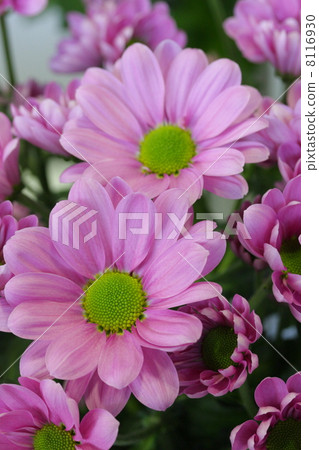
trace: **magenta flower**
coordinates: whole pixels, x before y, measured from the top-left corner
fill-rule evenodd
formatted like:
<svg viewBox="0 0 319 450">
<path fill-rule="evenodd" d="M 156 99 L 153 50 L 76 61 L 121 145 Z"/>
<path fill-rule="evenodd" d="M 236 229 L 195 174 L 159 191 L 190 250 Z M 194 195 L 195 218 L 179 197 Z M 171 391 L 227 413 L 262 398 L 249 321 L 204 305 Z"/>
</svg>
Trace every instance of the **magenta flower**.
<svg viewBox="0 0 319 450">
<path fill-rule="evenodd" d="M 226 33 L 235 40 L 244 57 L 253 62 L 258 63 L 269 61 L 282 74 L 288 74 L 294 76 L 300 75 L 301 67 L 301 0 L 240 0 L 235 4 L 234 16 L 225 21 L 224 26 Z"/>
<path fill-rule="evenodd" d="M 171 405 L 178 394 L 178 379 L 176 369 L 166 352 L 182 348 L 198 340 L 202 330 L 201 322 L 195 317 L 171 308 L 212 297 L 212 287 L 194 282 L 215 268 L 225 253 L 225 241 L 219 233 L 210 233 L 217 226 L 212 221 L 200 222 L 193 226 L 189 226 L 189 202 L 186 196 L 177 201 L 182 191 L 174 189 L 159 196 L 154 203 L 144 195 L 133 193 L 121 179 L 115 179 L 105 188 L 94 180 L 85 179 L 76 182 L 70 192 L 69 200 L 58 203 L 50 215 L 50 230 L 41 227 L 20 231 L 6 245 L 4 253 L 10 269 L 15 275 L 5 287 L 6 300 L 14 309 L 8 320 L 9 329 L 20 337 L 36 340 L 28 349 L 21 362 L 21 375 L 37 377 L 49 376 L 66 380 L 73 380 L 91 376 L 96 370 L 100 379 L 108 385 L 119 390 L 128 387 L 141 402 L 155 409 L 164 409 Z M 84 218 L 81 229 L 90 239 L 83 243 L 76 239 L 75 227 L 79 222 L 79 208 L 96 216 L 97 232 L 92 234 L 93 224 Z M 71 213 L 76 220 L 76 225 L 69 224 Z"/>
<path fill-rule="evenodd" d="M 264 259 L 272 269 L 273 293 L 277 301 L 288 303 L 291 311 L 296 319 L 300 321 L 301 303 L 301 257 L 300 234 L 301 227 L 300 175 L 289 181 L 282 192 L 278 189 L 270 189 L 263 197 L 261 203 L 250 206 L 244 213 L 244 223 L 237 223 L 238 237 L 243 246 L 255 256 Z M 247 239 L 247 232 L 250 237 Z"/>
<path fill-rule="evenodd" d="M 198 398 L 210 394 L 217 396 L 221 396 L 238 388 L 246 381 L 247 373 L 252 373 L 258 366 L 258 356 L 250 351 L 249 346 L 259 338 L 262 332 L 262 326 L 260 318 L 254 311 L 250 312 L 249 303 L 242 297 L 236 294 L 231 304 L 219 293 L 214 298 L 195 304 L 186 306 L 178 310 L 192 315 L 200 319 L 203 325 L 203 332 L 199 341 L 183 350 L 172 355 L 172 359 L 178 371 L 180 383 L 180 393 L 192 398 Z"/>
<path fill-rule="evenodd" d="M 19 166 L 18 163 L 20 144 L 18 139 L 12 137 L 11 126 L 10 121 L 6 115 L 0 112 L 0 201 L 4 200 L 12 194 L 14 186 L 19 184 L 20 180 Z"/>
<path fill-rule="evenodd" d="M 12 9 L 16 12 L 22 15 L 31 16 L 39 14 L 43 9 L 47 6 L 48 0 L 1 0 L 0 5 L 0 14 L 3 14 L 8 9 Z"/>
<path fill-rule="evenodd" d="M 109 412 L 101 409 L 96 409 L 87 413 L 80 423 L 78 406 L 75 401 L 67 396 L 61 385 L 51 380 L 44 380 L 40 381 L 31 378 L 21 377 L 19 381 L 21 385 L 5 384 L 0 385 L 0 447 L 9 450 L 31 449 L 38 450 L 80 449 L 87 450 L 106 450 L 111 448 L 117 436 L 119 423 Z"/>
<path fill-rule="evenodd" d="M 125 179 L 135 191 L 140 191 L 153 198 L 167 189 L 176 187 L 186 190 L 192 202 L 201 196 L 203 187 L 218 195 L 230 198 L 240 198 L 247 193 L 248 187 L 244 178 L 240 175 L 246 162 L 259 162 L 267 159 L 268 151 L 263 144 L 251 140 L 235 142 L 241 138 L 266 127 L 264 119 L 257 120 L 251 116 L 261 102 L 261 97 L 255 89 L 240 85 L 241 77 L 240 69 L 234 62 L 224 59 L 209 64 L 206 57 L 200 49 L 182 49 L 173 41 L 165 41 L 153 52 L 142 44 L 134 44 L 126 50 L 114 73 L 95 68 L 87 70 L 77 94 L 77 100 L 83 111 L 83 117 L 68 121 L 61 143 L 67 151 L 79 157 L 79 153 L 94 165 L 84 172 L 84 176 L 97 177 L 102 182 L 118 175 Z M 71 177 L 78 176 L 78 168 L 72 168 L 62 177 L 65 181 Z"/>
<path fill-rule="evenodd" d="M 78 80 L 73 80 L 68 86 L 65 93 L 61 87 L 55 82 L 49 83 L 45 88 L 43 94 L 36 97 L 31 97 L 21 105 L 11 104 L 11 110 L 14 118 L 13 122 L 15 134 L 21 138 L 24 139 L 34 145 L 52 153 L 65 155 L 66 153 L 59 142 L 64 126 L 70 115 L 72 109 L 75 104 L 75 92 L 79 84 Z"/>
<path fill-rule="evenodd" d="M 274 450 L 281 448 L 296 450 L 301 449 L 301 377 L 300 373 L 296 373 L 288 379 L 286 383 L 281 379 L 276 377 L 269 377 L 264 379 L 257 387 L 255 391 L 255 400 L 259 408 L 259 410 L 253 421 L 249 420 L 238 426 L 232 432 L 230 438 L 232 446 L 232 450 Z"/>
<path fill-rule="evenodd" d="M 9 332 L 7 324 L 8 318 L 13 308 L 7 302 L 4 296 L 4 289 L 6 284 L 13 275 L 6 263 L 3 253 L 3 249 L 8 240 L 20 229 L 36 226 L 38 224 L 38 220 L 36 216 L 32 215 L 27 216 L 19 220 L 16 220 L 13 215 L 13 205 L 8 201 L 0 203 L 0 259 L 1 263 L 0 268 L 0 331 Z"/>
<path fill-rule="evenodd" d="M 116 62 L 128 45 L 132 42 L 141 41 L 153 49 L 164 39 L 171 39 L 183 47 L 186 42 L 186 36 L 184 32 L 177 30 L 175 22 L 171 17 L 168 5 L 164 2 L 157 2 L 153 6 L 149 0 L 110 0 L 106 2 L 87 2 L 87 11 L 85 15 L 75 12 L 68 14 L 68 22 L 72 37 L 64 40 L 59 44 L 58 51 L 51 62 L 51 68 L 57 72 L 78 72 L 93 66 L 102 66 L 107 67 Z"/>
<path fill-rule="evenodd" d="M 259 141 L 265 145 L 270 151 L 269 160 L 263 164 L 273 163 L 278 160 L 284 158 L 284 160 L 289 159 L 288 166 L 292 164 L 291 160 L 295 161 L 295 155 L 299 153 L 299 158 L 301 153 L 301 83 L 297 81 L 288 92 L 287 99 L 287 105 L 277 102 L 275 103 L 273 99 L 266 97 L 263 100 L 262 106 L 258 112 L 259 115 L 265 113 L 263 117 L 268 121 L 269 125 L 267 129 L 260 131 L 253 136 L 254 139 Z M 280 170 L 282 170 L 281 163 L 278 162 Z M 282 175 L 286 179 L 285 169 Z M 294 156 L 289 155 L 290 150 Z"/>
</svg>

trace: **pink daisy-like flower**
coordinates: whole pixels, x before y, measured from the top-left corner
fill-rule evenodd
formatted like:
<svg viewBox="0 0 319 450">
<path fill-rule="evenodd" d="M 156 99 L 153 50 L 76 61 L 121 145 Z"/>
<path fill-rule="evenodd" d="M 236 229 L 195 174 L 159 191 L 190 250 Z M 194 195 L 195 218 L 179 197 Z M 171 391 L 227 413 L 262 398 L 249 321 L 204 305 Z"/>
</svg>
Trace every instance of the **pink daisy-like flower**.
<svg viewBox="0 0 319 450">
<path fill-rule="evenodd" d="M 8 240 L 19 230 L 30 227 L 36 226 L 38 222 L 37 216 L 31 215 L 27 216 L 17 221 L 13 216 L 13 205 L 8 201 L 4 202 L 0 203 L 0 259 L 1 263 L 0 268 L 0 331 L 6 332 L 10 331 L 7 326 L 7 320 L 13 308 L 7 303 L 3 292 L 6 284 L 13 275 L 6 263 L 3 253 L 3 249 Z"/>
<path fill-rule="evenodd" d="M 51 62 L 51 68 L 57 72 L 78 72 L 93 66 L 102 66 L 107 67 L 114 63 L 121 55 L 130 42 L 139 41 L 146 44 L 154 50 L 158 44 L 165 39 L 172 39 L 183 47 L 187 41 L 185 33 L 177 29 L 175 21 L 171 17 L 168 5 L 164 2 L 158 2 L 153 5 L 149 0 L 110 0 L 106 2 L 87 2 L 87 11 L 85 15 L 75 12 L 68 14 L 68 22 L 72 37 L 64 40 L 59 44 L 58 51 Z"/>
<path fill-rule="evenodd" d="M 70 192 L 69 200 L 58 203 L 50 215 L 50 230 L 40 227 L 21 231 L 9 240 L 4 251 L 9 268 L 15 275 L 5 287 L 6 300 L 14 309 L 8 320 L 8 328 L 17 336 L 36 340 L 22 357 L 20 369 L 22 375 L 37 377 L 50 376 L 66 380 L 75 380 L 85 377 L 90 378 L 96 370 L 100 379 L 108 385 L 118 390 L 127 388 L 143 403 L 155 409 L 165 409 L 173 403 L 178 393 L 178 379 L 176 369 L 166 352 L 182 348 L 198 340 L 202 330 L 201 322 L 195 317 L 171 308 L 212 297 L 213 288 L 205 283 L 193 283 L 215 268 L 225 254 L 225 241 L 219 233 L 211 232 L 217 225 L 210 221 L 200 222 L 185 229 L 190 204 L 186 196 L 177 201 L 181 191 L 177 189 L 162 194 L 153 202 L 142 194 L 132 193 L 128 185 L 120 179 L 112 180 L 106 189 L 95 180 L 85 179 L 76 182 Z M 75 236 L 80 223 L 84 243 Z M 85 214 L 95 217 L 97 230 L 94 234 L 94 225 Z M 86 217 L 79 216 L 82 211 Z"/>
<path fill-rule="evenodd" d="M 20 180 L 19 166 L 18 162 L 20 145 L 18 138 L 13 138 L 11 130 L 11 123 L 6 114 L 0 113 L 0 201 L 4 200 L 12 194 L 14 186 L 19 184 Z"/>
<path fill-rule="evenodd" d="M 200 319 L 203 325 L 203 331 L 200 340 L 183 350 L 172 355 L 172 359 L 178 371 L 180 383 L 180 393 L 192 398 L 199 398 L 209 394 L 216 396 L 221 396 L 238 388 L 245 382 L 248 373 L 252 373 L 258 366 L 258 358 L 256 354 L 252 353 L 249 347 L 259 338 L 262 332 L 262 326 L 260 318 L 254 311 L 250 312 L 249 303 L 242 297 L 236 294 L 231 304 L 221 295 L 205 301 L 180 308 L 179 311 L 190 314 Z"/>
<path fill-rule="evenodd" d="M 12 9 L 18 13 L 22 15 L 31 16 L 39 14 L 42 10 L 46 8 L 48 0 L 1 0 L 0 5 L 0 15 L 7 11 L 5 10 Z"/>
<path fill-rule="evenodd" d="M 267 129 L 260 131 L 253 136 L 254 139 L 261 142 L 269 149 L 270 153 L 269 160 L 263 164 L 273 163 L 278 160 L 279 167 L 282 172 L 283 177 L 287 179 L 286 170 L 282 167 L 287 165 L 291 166 L 296 159 L 296 155 L 301 156 L 301 81 L 294 84 L 287 94 L 287 105 L 277 102 L 268 97 L 264 97 L 262 105 L 258 112 L 259 115 L 265 112 L 264 118 L 268 121 L 269 125 Z M 284 159 L 284 163 L 279 162 Z"/>
<path fill-rule="evenodd" d="M 291 311 L 295 318 L 300 321 L 301 305 L 301 248 L 300 244 L 301 216 L 300 192 L 301 188 L 301 177 L 298 176 L 288 182 L 282 192 L 278 189 L 270 189 L 262 198 L 261 204 L 252 205 L 245 210 L 243 223 L 237 223 L 238 237 L 243 246 L 255 256 L 265 260 L 273 271 L 272 277 L 273 285 L 273 293 L 277 301 L 288 303 Z M 247 240 L 247 233 L 251 237 Z"/>
<path fill-rule="evenodd" d="M 75 92 L 79 84 L 79 80 L 73 80 L 68 86 L 65 92 L 57 83 L 53 82 L 49 83 L 44 89 L 43 94 L 36 97 L 30 97 L 21 105 L 11 104 L 11 111 L 14 118 L 13 123 L 15 134 L 21 138 L 40 148 L 52 153 L 66 155 L 67 153 L 60 144 L 59 140 L 65 124 L 70 117 L 71 111 L 75 104 Z"/>
<path fill-rule="evenodd" d="M 257 415 L 253 418 L 256 420 L 249 420 L 238 426 L 232 432 L 230 438 L 232 446 L 232 450 L 274 450 L 282 449 L 297 450 L 301 450 L 301 376 L 299 372 L 288 379 L 286 383 L 281 379 L 276 377 L 269 377 L 264 379 L 257 387 L 255 391 L 255 400 L 259 408 Z"/>
<path fill-rule="evenodd" d="M 240 0 L 235 4 L 234 16 L 225 21 L 224 26 L 226 33 L 235 40 L 239 48 L 245 57 L 252 62 L 259 63 L 267 61 L 271 62 L 281 74 L 288 74 L 294 76 L 300 75 L 301 67 L 301 0 Z"/>
<path fill-rule="evenodd" d="M 76 96 L 83 112 L 83 116 L 67 122 L 61 142 L 65 149 L 76 156 L 83 155 L 94 167 L 84 171 L 85 165 L 80 166 L 84 176 L 96 177 L 102 182 L 101 173 L 107 180 L 118 175 L 125 179 L 135 191 L 140 191 L 151 197 L 155 197 L 167 189 L 176 187 L 186 190 L 192 202 L 200 197 L 204 188 L 218 195 L 230 198 L 241 198 L 247 193 L 248 187 L 244 178 L 240 175 L 246 162 L 263 162 L 268 156 L 268 151 L 262 143 L 237 140 L 268 126 L 265 121 L 251 116 L 261 102 L 260 94 L 253 88 L 240 85 L 241 75 L 238 64 L 224 58 L 209 64 L 203 52 L 197 49 L 181 49 L 175 42 L 165 41 L 153 52 L 143 44 L 134 44 L 125 51 L 114 73 L 95 68 L 89 69 L 85 74 Z M 79 169 L 70 168 L 63 176 L 64 181 L 72 179 L 79 175 Z"/>
<path fill-rule="evenodd" d="M 96 409 L 88 412 L 80 422 L 78 406 L 74 400 L 67 396 L 61 385 L 51 380 L 38 380 L 21 376 L 19 380 L 20 385 L 4 384 L 0 385 L 0 447 L 4 449 L 13 450 L 31 449 L 36 450 L 70 450 L 74 449 L 93 450 L 106 450 L 111 448 L 117 436 L 119 423 L 109 412 L 101 409 Z"/>
</svg>

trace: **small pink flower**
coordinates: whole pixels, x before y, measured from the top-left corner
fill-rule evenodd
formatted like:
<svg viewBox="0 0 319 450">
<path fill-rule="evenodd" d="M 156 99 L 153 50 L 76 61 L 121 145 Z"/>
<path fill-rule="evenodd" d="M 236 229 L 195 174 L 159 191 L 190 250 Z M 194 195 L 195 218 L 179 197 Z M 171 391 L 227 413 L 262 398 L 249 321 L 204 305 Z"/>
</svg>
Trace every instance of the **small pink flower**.
<svg viewBox="0 0 319 450">
<path fill-rule="evenodd" d="M 20 181 L 19 165 L 18 163 L 20 144 L 18 138 L 13 138 L 11 130 L 11 125 L 10 121 L 6 115 L 0 112 L 0 201 L 4 200 L 12 194 L 14 186 L 18 185 Z"/>
<path fill-rule="evenodd" d="M 217 225 L 208 221 L 184 228 L 189 218 L 189 202 L 186 196 L 177 201 L 182 191 L 175 189 L 161 194 L 154 203 L 144 195 L 135 193 L 120 179 L 115 179 L 105 188 L 95 180 L 85 179 L 76 182 L 70 191 L 69 200 L 60 202 L 53 210 L 50 217 L 50 230 L 40 227 L 21 231 L 9 240 L 4 251 L 9 268 L 15 275 L 5 287 L 6 300 L 14 309 L 8 320 L 9 329 L 18 336 L 35 340 L 21 359 L 21 374 L 38 378 L 50 376 L 66 380 L 89 380 L 96 371 L 100 380 L 107 385 L 118 390 L 125 389 L 124 396 L 127 400 L 126 392 L 132 392 L 143 403 L 155 409 L 165 409 L 173 403 L 178 393 L 178 379 L 176 370 L 167 352 L 182 348 L 198 340 L 202 330 L 201 322 L 195 317 L 171 308 L 212 297 L 213 288 L 205 283 L 193 283 L 217 267 L 225 252 L 225 241 L 218 232 L 211 233 Z M 76 226 L 79 222 L 79 209 L 96 214 L 97 232 L 86 242 L 74 241 Z M 94 229 L 90 220 L 82 221 L 81 232 L 87 237 Z M 69 214 L 78 221 L 72 225 Z"/>
<path fill-rule="evenodd" d="M 66 152 L 60 144 L 59 140 L 66 122 L 69 118 L 71 111 L 75 104 L 75 92 L 79 84 L 78 80 L 73 80 L 68 86 L 65 93 L 57 83 L 53 82 L 49 83 L 44 89 L 43 94 L 35 97 L 29 97 L 23 104 L 19 105 L 12 104 L 11 109 L 14 119 L 13 121 L 14 131 L 16 135 L 34 145 L 52 153 L 66 155 Z"/>
<path fill-rule="evenodd" d="M 272 270 L 273 293 L 277 301 L 288 303 L 291 311 L 295 318 L 300 321 L 301 305 L 301 250 L 300 241 L 301 219 L 300 188 L 301 177 L 298 176 L 288 182 L 282 192 L 278 189 L 270 189 L 263 197 L 261 203 L 252 205 L 245 210 L 243 223 L 237 223 L 238 237 L 243 246 L 255 256 L 266 261 Z M 251 237 L 247 240 L 247 233 Z"/>
<path fill-rule="evenodd" d="M 109 412 L 101 409 L 96 409 L 87 413 L 80 422 L 78 406 L 74 400 L 67 396 L 61 385 L 51 380 L 44 380 L 40 381 L 22 376 L 19 380 L 20 385 L 4 384 L 0 385 L 0 447 L 9 450 L 32 449 L 36 450 L 45 449 L 82 449 L 107 450 L 111 448 L 117 436 L 119 423 Z"/>
<path fill-rule="evenodd" d="M 232 450 L 276 450 L 280 448 L 301 449 L 301 377 L 300 373 L 296 373 L 288 379 L 286 383 L 281 379 L 276 377 L 269 377 L 264 379 L 257 387 L 255 391 L 255 400 L 259 408 L 257 415 L 253 418 L 256 420 L 249 420 L 238 426 L 232 431 L 230 438 L 232 446 Z"/>
<path fill-rule="evenodd" d="M 249 346 L 259 338 L 262 332 L 262 326 L 260 318 L 254 311 L 250 312 L 249 303 L 242 297 L 236 294 L 231 304 L 221 295 L 199 303 L 183 307 L 178 310 L 193 315 L 200 319 L 203 325 L 203 332 L 199 341 L 183 350 L 172 355 L 172 359 L 178 371 L 180 383 L 180 393 L 192 398 L 202 397 L 209 393 L 215 396 L 221 396 L 238 388 L 245 382 L 248 373 L 252 373 L 258 366 L 258 356 L 251 352 Z"/>
<path fill-rule="evenodd" d="M 95 165 L 85 170 L 85 165 L 80 166 L 84 176 L 97 177 L 101 183 L 119 175 L 128 182 L 134 191 L 140 191 L 153 198 L 168 189 L 177 187 L 185 190 L 192 203 L 200 197 L 204 188 L 218 195 L 230 198 L 241 198 L 248 192 L 247 181 L 240 175 L 246 163 L 265 161 L 269 152 L 263 144 L 249 140 L 238 140 L 266 127 L 267 123 L 262 119 L 257 120 L 252 115 L 261 103 L 261 96 L 255 89 L 241 85 L 241 74 L 238 65 L 228 59 L 221 59 L 210 64 L 202 51 L 197 49 L 181 49 L 175 42 L 165 41 L 153 52 L 143 44 L 134 44 L 126 50 L 116 66 L 114 73 L 95 68 L 89 69 L 85 74 L 76 97 L 83 112 L 81 116 L 67 123 L 61 143 L 68 152 Z M 79 175 L 80 168 L 72 168 L 63 175 L 64 182 Z"/>
<path fill-rule="evenodd" d="M 288 74 L 294 76 L 300 75 L 301 67 L 301 26 L 300 22 L 301 18 L 301 0 L 240 0 L 235 4 L 234 16 L 225 21 L 224 26 L 226 33 L 235 40 L 239 48 L 247 59 L 253 62 L 258 63 L 270 61 L 281 74 Z"/>
<path fill-rule="evenodd" d="M 106 2 L 96 1 L 87 2 L 87 10 L 85 15 L 75 12 L 68 14 L 68 22 L 72 37 L 64 40 L 59 44 L 58 51 L 51 62 L 51 68 L 57 72 L 78 72 L 93 66 L 102 66 L 107 67 L 116 62 L 131 41 L 141 41 L 153 49 L 164 39 L 171 39 L 183 47 L 186 42 L 186 36 L 184 32 L 177 30 L 175 22 L 171 17 L 168 5 L 164 2 L 157 2 L 153 6 L 149 0 L 110 0 Z"/>
<path fill-rule="evenodd" d="M 46 8 L 48 0 L 1 0 L 0 5 L 0 14 L 3 14 L 8 9 L 12 9 L 19 14 L 29 16 L 33 16 L 39 14 L 42 10 Z"/>
<path fill-rule="evenodd" d="M 7 302 L 4 295 L 4 289 L 6 284 L 13 275 L 6 263 L 3 253 L 3 248 L 10 238 L 19 230 L 39 225 L 38 224 L 38 220 L 36 216 L 32 215 L 27 216 L 17 221 L 13 216 L 13 205 L 8 201 L 4 202 L 0 203 L 0 280 L 0 331 L 7 332 L 11 331 L 8 329 L 7 322 L 8 318 L 13 309 Z"/>
</svg>

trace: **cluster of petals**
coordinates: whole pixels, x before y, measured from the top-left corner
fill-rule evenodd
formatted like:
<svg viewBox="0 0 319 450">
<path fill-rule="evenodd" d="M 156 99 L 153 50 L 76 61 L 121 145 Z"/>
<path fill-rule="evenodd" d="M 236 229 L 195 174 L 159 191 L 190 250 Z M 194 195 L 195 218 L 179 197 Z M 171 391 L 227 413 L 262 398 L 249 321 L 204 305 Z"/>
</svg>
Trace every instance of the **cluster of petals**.
<svg viewBox="0 0 319 450">
<path fill-rule="evenodd" d="M 262 105 L 257 114 L 262 115 L 268 122 L 268 128 L 257 133 L 254 138 L 266 145 L 270 152 L 269 160 L 262 164 L 267 165 L 277 162 L 281 173 L 286 182 L 300 173 L 301 141 L 301 82 L 297 81 L 289 90 L 287 96 L 287 104 L 276 102 L 271 98 L 267 97 L 263 99 Z"/>
<path fill-rule="evenodd" d="M 258 385 L 255 391 L 255 401 L 259 408 L 254 420 L 249 420 L 236 427 L 232 432 L 230 437 L 232 446 L 232 450 L 262 450 L 270 448 L 267 444 L 272 431 L 276 426 L 288 420 L 299 422 L 301 418 L 301 377 L 300 373 L 296 373 L 289 378 L 286 383 L 282 379 L 275 377 L 267 377 Z M 291 439 L 299 439 L 300 444 L 300 435 L 295 436 L 286 431 L 277 442 L 277 447 L 272 446 L 271 448 L 280 448 L 281 445 L 287 445 L 292 444 L 291 448 L 297 448 L 297 440 L 293 441 Z"/>
<path fill-rule="evenodd" d="M 134 193 L 122 179 L 116 178 L 104 187 L 94 179 L 79 179 L 71 189 L 68 200 L 59 202 L 50 214 L 50 228 L 36 227 L 21 231 L 11 238 L 6 245 L 4 251 L 7 264 L 15 276 L 7 283 L 5 290 L 6 301 L 14 308 L 8 320 L 8 328 L 18 336 L 36 341 L 27 349 L 21 360 L 20 369 L 22 375 L 39 378 L 50 377 L 67 380 L 80 380 L 74 389 L 79 389 L 97 373 L 100 380 L 108 386 L 112 392 L 111 398 L 123 408 L 131 391 L 143 403 L 155 409 L 165 409 L 173 403 L 178 393 L 179 386 L 177 372 L 167 352 L 176 350 L 197 341 L 201 335 L 202 325 L 198 318 L 172 308 L 212 297 L 212 287 L 204 283 L 193 283 L 217 267 L 225 252 L 225 241 L 219 232 L 210 233 L 217 225 L 207 220 L 191 226 L 190 203 L 186 196 L 177 201 L 182 191 L 176 189 L 164 192 L 153 202 L 147 197 L 139 193 Z M 115 270 L 139 276 L 148 300 L 143 319 L 139 319 L 131 329 L 109 335 L 98 330 L 96 324 L 85 319 L 81 300 L 92 280 L 107 270 Z M 79 248 L 74 244 L 72 223 L 67 230 L 58 224 L 69 214 L 78 220 L 79 209 L 96 213 L 97 234 L 86 242 L 80 242 Z M 141 220 L 131 218 L 124 227 L 126 238 L 119 234 L 119 229 L 123 230 L 120 221 L 124 214 L 143 214 L 147 219 L 147 232 L 138 232 L 141 227 Z M 83 220 L 81 232 L 85 236 L 92 232 L 92 222 Z M 210 239 L 205 238 L 209 230 Z M 179 220 L 172 221 L 171 215 Z M 159 216 L 163 219 L 160 225 Z"/>
<path fill-rule="evenodd" d="M 51 68 L 57 72 L 80 72 L 90 67 L 99 66 L 108 67 L 116 62 L 130 42 L 139 41 L 144 43 L 154 50 L 163 39 L 171 39 L 183 47 L 187 41 L 185 33 L 177 29 L 175 22 L 170 15 L 169 6 L 164 2 L 156 2 L 153 6 L 150 0 L 109 0 L 105 2 L 88 1 L 86 14 L 74 12 L 69 13 L 67 18 L 72 37 L 65 39 L 59 44 L 57 53 L 51 61 Z"/>
<path fill-rule="evenodd" d="M 142 44 L 134 44 L 127 49 L 112 72 L 97 68 L 87 69 L 75 96 L 82 111 L 66 124 L 61 142 L 66 150 L 92 164 L 93 168 L 84 163 L 69 169 L 62 177 L 62 181 L 71 181 L 80 176 L 96 177 L 103 183 L 103 177 L 108 180 L 115 176 L 120 176 L 128 182 L 134 191 L 140 191 L 153 198 L 169 188 L 183 188 L 193 202 L 200 197 L 204 188 L 220 196 L 230 198 L 241 198 L 248 192 L 248 185 L 241 173 L 245 164 L 267 160 L 268 151 L 264 144 L 249 139 L 250 135 L 267 126 L 267 120 L 254 118 L 253 114 L 261 103 L 261 95 L 253 88 L 241 85 L 241 73 L 237 64 L 227 59 L 221 59 L 209 64 L 206 55 L 199 49 L 181 49 L 174 41 L 163 41 L 154 52 Z M 147 134 L 166 125 L 172 125 L 189 132 L 196 148 L 196 153 L 191 162 L 177 174 L 164 173 L 162 177 L 146 169 L 138 159 L 141 143 Z"/>
<path fill-rule="evenodd" d="M 75 104 L 75 93 L 80 81 L 74 80 L 68 84 L 65 93 L 61 86 L 54 82 L 48 84 L 40 95 L 27 98 L 24 102 L 19 104 L 13 103 L 11 106 L 11 111 L 14 119 L 13 120 L 14 131 L 17 136 L 29 142 L 34 145 L 54 154 L 66 155 L 67 154 L 61 145 L 59 141 L 65 124 L 70 117 L 73 108 Z"/>
<path fill-rule="evenodd" d="M 235 4 L 234 16 L 226 20 L 224 24 L 224 28 L 227 34 L 236 41 L 237 45 L 245 57 L 252 62 L 259 63 L 268 61 L 282 74 L 294 76 L 300 75 L 301 69 L 301 0 L 240 0 Z"/>
<path fill-rule="evenodd" d="M 55 429 L 57 433 L 67 433 L 74 442 L 74 449 L 93 450 L 107 450 L 111 448 L 117 436 L 119 423 L 109 412 L 99 409 L 89 411 L 80 422 L 78 405 L 72 398 L 68 397 L 60 384 L 48 379 L 40 381 L 29 377 L 19 377 L 20 385 L 4 384 L 0 385 L 0 447 L 4 449 L 16 450 L 33 449 L 36 435 L 47 427 Z M 53 444 L 51 440 L 47 440 L 47 448 Z M 57 444 L 55 448 L 63 448 Z"/>
<path fill-rule="evenodd" d="M 0 201 L 3 201 L 11 195 L 14 187 L 19 184 L 20 180 L 19 166 L 18 164 L 20 144 L 19 143 L 19 139 L 12 137 L 11 123 L 7 116 L 0 112 Z"/>
<path fill-rule="evenodd" d="M 19 14 L 27 16 L 31 16 L 39 14 L 47 6 L 48 0 L 2 0 L 0 3 L 0 15 L 6 12 L 8 9 L 12 9 Z"/>
<path fill-rule="evenodd" d="M 243 223 L 237 223 L 238 236 L 242 245 L 255 256 L 265 260 L 272 270 L 273 293 L 277 301 L 288 303 L 291 311 L 295 318 L 300 321 L 301 305 L 300 247 L 301 217 L 301 177 L 300 175 L 288 182 L 282 193 L 278 188 L 268 190 L 262 198 L 261 203 L 249 206 L 244 212 Z M 293 270 L 284 264 L 283 259 L 293 261 L 287 265 L 292 264 Z M 282 255 L 288 251 L 288 256 Z M 288 249 L 291 244 L 292 248 Z"/>
<path fill-rule="evenodd" d="M 197 317 L 203 323 L 203 332 L 199 341 L 183 350 L 172 355 L 172 359 L 178 371 L 180 383 L 180 394 L 185 394 L 191 398 L 199 398 L 209 394 L 216 396 L 221 396 L 238 388 L 246 381 L 247 373 L 252 373 L 258 366 L 258 356 L 250 351 L 250 345 L 258 340 L 262 332 L 262 326 L 260 318 L 254 311 L 250 311 L 250 306 L 246 299 L 236 294 L 231 304 L 218 292 L 214 298 L 180 308 L 179 310 Z M 210 369 L 205 362 L 203 356 L 203 341 L 209 332 L 218 327 L 226 327 L 231 329 L 237 338 L 237 343 L 230 357 L 230 365 L 226 368 L 215 370 Z"/>
<path fill-rule="evenodd" d="M 13 207 L 10 201 L 5 201 L 0 204 L 0 257 L 1 261 L 0 274 L 0 331 L 6 332 L 10 331 L 7 326 L 7 321 L 12 309 L 5 299 L 3 292 L 6 284 L 13 275 L 6 263 L 3 253 L 3 249 L 8 240 L 19 230 L 30 227 L 36 226 L 38 223 L 37 217 L 33 215 L 28 216 L 18 220 L 13 216 Z"/>
</svg>

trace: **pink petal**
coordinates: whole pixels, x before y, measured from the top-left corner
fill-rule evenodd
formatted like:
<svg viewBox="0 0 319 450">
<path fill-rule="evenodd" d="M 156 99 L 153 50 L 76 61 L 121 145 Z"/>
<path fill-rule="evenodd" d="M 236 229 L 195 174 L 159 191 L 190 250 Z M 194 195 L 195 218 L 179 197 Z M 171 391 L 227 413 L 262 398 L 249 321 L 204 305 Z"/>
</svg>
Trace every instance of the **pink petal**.
<svg viewBox="0 0 319 450">
<path fill-rule="evenodd" d="M 84 440 L 84 447 L 87 443 L 91 445 L 86 449 L 92 448 L 102 450 L 107 450 L 111 448 L 115 441 L 118 433 L 119 422 L 107 411 L 100 409 L 96 409 L 88 412 L 84 417 L 81 422 L 80 427 L 80 431 L 82 436 Z"/>
<path fill-rule="evenodd" d="M 143 362 L 143 354 L 139 345 L 135 343 L 134 338 L 128 331 L 124 331 L 124 335 L 113 335 L 108 338 L 106 344 L 101 353 L 98 365 L 98 373 L 101 379 L 107 384 L 117 389 L 121 389 L 129 385 L 138 375 L 141 369 Z"/>
<path fill-rule="evenodd" d="M 40 384 L 40 388 L 42 395 L 42 397 L 48 407 L 50 419 L 54 424 L 59 425 L 62 423 L 65 425 L 67 430 L 71 429 L 74 425 L 74 420 L 68 406 L 66 394 L 61 385 L 57 383 L 52 380 L 42 380 Z"/>
<path fill-rule="evenodd" d="M 174 59 L 181 51 L 181 47 L 174 41 L 168 40 L 164 40 L 155 49 L 154 53 L 157 59 L 163 75 L 164 79 L 166 79 L 169 68 L 171 64 Z"/>
<path fill-rule="evenodd" d="M 144 405 L 156 410 L 163 411 L 173 404 L 178 395 L 179 387 L 179 382 L 177 373 L 173 363 L 167 354 L 161 351 L 143 348 L 144 358 L 144 363 L 139 376 L 130 386 L 135 397 Z"/>
<path fill-rule="evenodd" d="M 273 406 L 280 409 L 280 405 L 282 400 L 288 393 L 287 387 L 285 382 L 281 379 L 277 377 L 268 377 L 263 380 L 257 387 L 255 391 L 255 401 L 259 407 L 268 406 Z"/>
<path fill-rule="evenodd" d="M 22 355 L 20 361 L 20 372 L 23 377 L 30 377 L 39 379 L 50 378 L 50 375 L 47 368 L 45 364 L 45 355 L 48 347 L 51 341 L 38 340 L 33 342 L 32 342 Z"/>
<path fill-rule="evenodd" d="M 245 158 L 243 154 L 239 151 L 233 148 L 229 148 L 216 148 L 209 150 L 205 150 L 200 153 L 194 159 L 194 164 L 197 170 L 207 176 L 215 176 L 220 177 L 224 176 L 235 175 L 242 172 L 244 167 L 245 162 Z"/>
<path fill-rule="evenodd" d="M 248 192 L 248 185 L 246 181 L 242 176 L 238 175 L 231 175 L 233 176 L 221 177 L 215 177 L 204 176 L 204 188 L 209 191 L 221 197 L 232 199 L 239 199 L 244 197 Z"/>
</svg>

